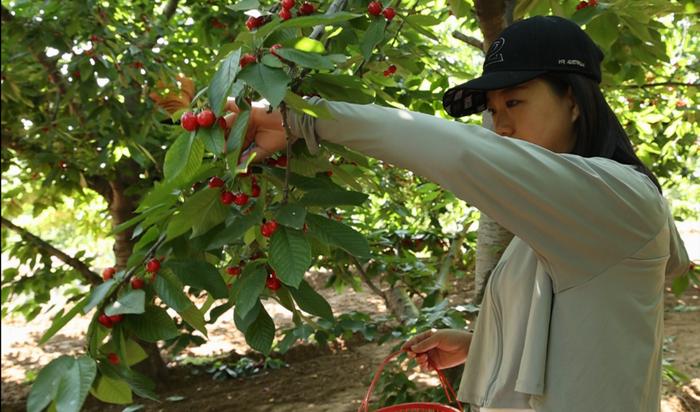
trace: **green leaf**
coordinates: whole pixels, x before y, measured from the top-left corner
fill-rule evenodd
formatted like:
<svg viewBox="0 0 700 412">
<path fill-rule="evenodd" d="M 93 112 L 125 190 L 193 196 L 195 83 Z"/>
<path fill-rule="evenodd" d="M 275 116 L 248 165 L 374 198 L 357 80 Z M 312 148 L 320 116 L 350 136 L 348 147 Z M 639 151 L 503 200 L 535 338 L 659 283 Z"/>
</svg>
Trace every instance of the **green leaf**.
<svg viewBox="0 0 700 412">
<path fill-rule="evenodd" d="M 338 247 L 357 257 L 370 257 L 369 245 L 367 239 L 361 234 L 345 224 L 314 214 L 307 214 L 307 222 L 310 233 L 315 236 L 322 242 Z"/>
<path fill-rule="evenodd" d="M 337 12 L 339 13 L 298 17 L 279 23 L 276 21 L 271 22 L 262 27 L 257 30 L 257 35 L 262 38 L 266 37 L 275 30 L 287 28 L 298 28 L 311 27 L 322 24 L 326 26 L 350 20 L 362 16 L 361 14 L 357 14 L 345 12 Z"/>
<path fill-rule="evenodd" d="M 265 355 L 268 355 L 271 349 L 275 331 L 275 326 L 273 320 L 261 304 L 257 317 L 253 323 L 249 326 L 245 332 L 246 341 L 250 347 L 261 352 Z"/>
<path fill-rule="evenodd" d="M 261 266 L 246 266 L 243 271 L 239 280 L 240 284 L 240 291 L 236 301 L 235 312 L 240 318 L 245 318 L 247 314 L 255 305 L 259 301 L 259 297 L 265 286 L 267 275 L 265 268 Z"/>
<path fill-rule="evenodd" d="M 312 261 L 311 248 L 307 240 L 300 231 L 281 226 L 273 235 L 270 239 L 270 263 L 280 280 L 287 284 L 297 288 Z"/>
<path fill-rule="evenodd" d="M 260 62 L 265 65 L 269 67 L 276 68 L 284 68 L 286 65 L 278 58 L 271 54 L 266 54 L 261 58 Z"/>
<path fill-rule="evenodd" d="M 269 102 L 272 107 L 277 107 L 284 97 L 286 93 L 288 84 L 292 81 L 289 76 L 283 69 L 270 68 L 263 64 L 251 63 L 242 70 L 238 76 L 238 78 L 242 79 L 259 93 Z"/>
<path fill-rule="evenodd" d="M 145 341 L 150 342 L 156 342 L 160 340 L 168 340 L 177 337 L 180 333 L 176 327 L 173 320 L 164 309 L 156 306 L 147 306 L 144 313 L 139 316 L 132 316 L 126 317 L 125 321 L 128 327 L 136 336 Z"/>
<path fill-rule="evenodd" d="M 293 46 L 295 49 L 306 52 L 321 53 L 321 54 L 326 52 L 325 46 L 320 41 L 306 37 L 302 37 L 295 42 Z"/>
<path fill-rule="evenodd" d="M 253 9 L 257 9 L 260 5 L 259 1 L 257 0 L 241 0 L 232 5 L 225 6 L 231 10 L 236 11 L 243 11 Z"/>
<path fill-rule="evenodd" d="M 276 218 L 277 222 L 286 226 L 289 226 L 295 229 L 302 229 L 305 221 L 307 211 L 304 207 L 298 204 L 290 204 L 292 203 L 281 206 L 278 210 L 276 214 Z"/>
<path fill-rule="evenodd" d="M 219 118 L 223 113 L 229 90 L 233 84 L 236 77 L 240 69 L 239 63 L 241 54 L 241 48 L 231 52 L 227 56 L 221 63 L 217 71 L 214 75 L 208 89 L 209 101 L 211 109 Z"/>
<path fill-rule="evenodd" d="M 679 297 L 687 290 L 690 284 L 690 277 L 686 274 L 681 276 L 677 277 L 673 280 L 671 289 L 674 294 Z"/>
<path fill-rule="evenodd" d="M 210 152 L 216 155 L 220 155 L 223 151 L 224 147 L 224 131 L 216 122 L 212 127 L 206 128 L 199 128 L 196 134 L 196 138 L 202 140 L 204 147 Z"/>
<path fill-rule="evenodd" d="M 298 288 L 288 288 L 297 304 L 301 309 L 308 313 L 315 315 L 332 322 L 334 319 L 333 313 L 331 307 L 324 297 L 316 292 L 305 280 L 302 280 Z"/>
<path fill-rule="evenodd" d="M 377 18 L 372 21 L 367 29 L 360 45 L 360 49 L 362 53 L 364 60 L 367 61 L 371 55 L 375 47 L 382 41 L 384 37 L 385 23 L 384 19 Z"/>
<path fill-rule="evenodd" d="M 43 411 L 56 396 L 63 374 L 74 365 L 75 359 L 67 355 L 62 355 L 49 363 L 40 371 L 32 387 L 27 400 L 27 412 L 38 412 Z"/>
<path fill-rule="evenodd" d="M 126 358 L 126 364 L 129 366 L 136 364 L 148 358 L 147 354 L 139 344 L 132 340 L 128 339 L 125 346 Z"/>
<path fill-rule="evenodd" d="M 180 208 L 179 213 L 173 217 L 166 230 L 167 234 L 166 240 L 170 240 L 186 232 L 191 228 L 193 229 L 192 238 L 206 232 L 226 219 L 228 208 L 220 202 L 220 191 L 206 188 L 196 193 L 188 199 L 185 202 Z"/>
<path fill-rule="evenodd" d="M 42 369 L 33 385 L 27 401 L 27 412 L 41 412 L 53 399 L 57 411 L 80 411 L 91 386 L 96 376 L 97 370 L 95 362 L 91 357 L 82 356 L 75 358 L 64 355 L 52 361 Z"/>
<path fill-rule="evenodd" d="M 594 41 L 597 44 L 605 50 L 609 50 L 613 44 L 618 38 L 620 33 L 616 29 L 619 21 L 613 12 L 606 12 L 589 22 L 586 26 L 586 31 Z"/>
<path fill-rule="evenodd" d="M 236 120 L 233 124 L 226 143 L 227 160 L 229 161 L 229 168 L 235 169 L 237 165 L 237 161 L 239 157 L 247 130 L 250 116 L 250 110 L 243 110 L 239 112 Z M 233 165 L 229 159 L 229 156 L 233 156 Z"/>
<path fill-rule="evenodd" d="M 470 9 L 470 5 L 464 0 L 448 0 L 449 5 L 451 10 L 453 14 L 456 18 L 461 18 L 466 16 Z"/>
<path fill-rule="evenodd" d="M 129 404 L 133 402 L 132 392 L 127 382 L 120 379 L 114 379 L 104 375 L 98 379 L 97 387 L 89 392 L 98 399 L 103 402 L 115 404 Z"/>
<path fill-rule="evenodd" d="M 205 261 L 179 260 L 170 260 L 165 262 L 164 267 L 170 269 L 187 285 L 192 286 L 198 289 L 203 289 L 209 292 L 211 296 L 217 299 L 222 299 L 228 297 L 228 289 L 219 272 L 214 266 Z"/>
<path fill-rule="evenodd" d="M 328 58 L 319 54 L 287 48 L 281 48 L 276 50 L 276 54 L 277 54 L 286 60 L 290 61 L 302 67 L 319 70 L 332 70 L 335 68 L 335 64 Z"/>
<path fill-rule="evenodd" d="M 325 106 L 317 104 L 315 105 L 308 103 L 306 100 L 289 90 L 288 90 L 285 96 L 284 100 L 287 105 L 296 110 L 310 115 L 317 118 L 328 119 L 334 119 L 330 112 Z"/>
<path fill-rule="evenodd" d="M 104 299 L 110 292 L 112 288 L 117 285 L 117 279 L 110 279 L 101 284 L 97 286 L 92 290 L 88 301 L 83 308 L 83 313 L 87 314 L 89 312 L 96 306 L 101 303 Z"/>
<path fill-rule="evenodd" d="M 241 316 L 240 310 L 238 306 L 235 307 L 234 312 L 234 321 L 236 326 L 241 332 L 245 333 L 251 324 L 257 319 L 259 311 L 261 310 L 263 306 L 257 298 L 254 302 L 253 306 L 248 312 Z"/>
<path fill-rule="evenodd" d="M 166 181 L 171 181 L 180 183 L 188 180 L 197 170 L 201 164 L 204 151 L 204 146 L 201 140 L 196 138 L 194 133 L 186 132 L 188 133 L 182 133 L 170 147 L 166 153 L 163 168 L 163 173 Z"/>
<path fill-rule="evenodd" d="M 85 307 L 88 302 L 87 296 L 78 303 L 68 312 L 65 315 L 56 317 L 47 331 L 43 334 L 38 343 L 39 345 L 43 345 L 71 320 Z"/>
<path fill-rule="evenodd" d="M 107 316 L 111 316 L 119 314 L 140 314 L 144 312 L 145 298 L 145 292 L 142 290 L 131 290 L 129 291 L 107 306 L 104 311 Z"/>
<path fill-rule="evenodd" d="M 207 332 L 203 315 L 185 294 L 183 291 L 183 285 L 177 277 L 167 272 L 162 272 L 156 278 L 154 284 L 154 289 L 163 302 L 181 315 L 184 320 L 193 327 L 207 336 Z"/>
<path fill-rule="evenodd" d="M 410 15 L 405 17 L 405 20 L 409 23 L 419 26 L 433 26 L 442 22 L 436 17 L 429 15 L 425 15 L 416 14 Z"/>
<path fill-rule="evenodd" d="M 345 205 L 354 205 L 358 206 L 363 204 L 369 196 L 367 194 L 353 191 L 347 191 L 311 190 L 306 193 L 300 201 L 300 204 L 307 206 L 322 206 L 327 207 Z"/>
<path fill-rule="evenodd" d="M 214 236 L 209 242 L 207 246 L 207 250 L 220 248 L 233 242 L 241 238 L 247 230 L 257 224 L 260 220 L 259 215 L 252 215 L 239 216 L 232 220 L 232 222 Z"/>
</svg>

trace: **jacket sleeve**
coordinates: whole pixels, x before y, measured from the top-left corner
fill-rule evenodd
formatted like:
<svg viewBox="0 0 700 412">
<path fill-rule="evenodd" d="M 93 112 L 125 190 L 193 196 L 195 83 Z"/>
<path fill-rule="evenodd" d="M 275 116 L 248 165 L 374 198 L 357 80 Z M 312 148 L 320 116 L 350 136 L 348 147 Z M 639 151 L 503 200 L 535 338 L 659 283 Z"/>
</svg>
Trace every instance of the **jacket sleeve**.
<svg viewBox="0 0 700 412">
<path fill-rule="evenodd" d="M 325 105 L 334 117 L 331 121 L 298 114 L 290 122 L 293 133 L 305 138 L 310 149 L 317 147 L 319 139 L 333 142 L 412 171 L 438 184 L 487 214 L 508 230 L 529 244 L 545 263 L 552 279 L 555 292 L 559 292 L 588 280 L 645 245 L 667 221 L 664 215 L 663 199 L 649 179 L 632 168 L 607 159 L 555 153 L 536 145 L 518 139 L 502 137 L 482 127 L 464 124 L 424 114 L 374 105 L 363 105 L 314 99 L 312 103 Z"/>
</svg>

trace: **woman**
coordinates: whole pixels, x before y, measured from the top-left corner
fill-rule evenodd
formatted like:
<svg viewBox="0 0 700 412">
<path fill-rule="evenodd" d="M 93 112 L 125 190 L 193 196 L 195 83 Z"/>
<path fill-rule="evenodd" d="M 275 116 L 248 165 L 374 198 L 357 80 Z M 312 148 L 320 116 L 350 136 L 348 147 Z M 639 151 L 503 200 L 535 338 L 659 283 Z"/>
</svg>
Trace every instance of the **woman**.
<svg viewBox="0 0 700 412">
<path fill-rule="evenodd" d="M 447 91 L 442 102 L 448 114 L 458 117 L 487 110 L 492 114 L 495 131 L 412 112 L 377 106 L 324 101 L 315 97 L 309 101 L 326 107 L 335 118 L 325 121 L 291 111 L 289 121 L 293 135 L 304 138 L 312 153 L 318 150 L 318 140 L 329 140 L 410 170 L 433 181 L 483 211 L 515 235 L 489 278 L 474 334 L 455 330 L 428 331 L 413 338 L 402 347 L 425 368 L 429 358 L 437 368 L 447 368 L 466 362 L 458 398 L 485 411 L 658 411 L 660 402 L 664 277 L 683 273 L 690 263 L 656 179 L 635 155 L 631 143 L 599 90 L 601 52 L 579 27 L 566 19 L 548 16 L 523 20 L 507 28 L 488 50 L 481 77 Z M 255 145 L 248 151 L 262 158 L 286 146 L 280 113 L 254 109 L 248 132 Z"/>
</svg>

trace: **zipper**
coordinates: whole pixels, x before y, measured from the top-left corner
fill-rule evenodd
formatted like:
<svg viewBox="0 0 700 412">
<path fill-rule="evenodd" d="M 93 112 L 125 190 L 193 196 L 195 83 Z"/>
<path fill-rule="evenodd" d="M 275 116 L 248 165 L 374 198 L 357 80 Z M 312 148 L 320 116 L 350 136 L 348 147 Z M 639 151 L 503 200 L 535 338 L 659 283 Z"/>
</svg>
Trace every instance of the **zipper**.
<svg viewBox="0 0 700 412">
<path fill-rule="evenodd" d="M 490 281 L 489 294 L 491 298 L 491 302 L 495 317 L 497 332 L 497 345 L 498 350 L 496 360 L 496 365 L 491 377 L 484 399 L 485 402 L 490 399 L 491 393 L 501 366 L 503 350 L 502 344 L 503 338 L 502 334 L 501 317 L 500 311 L 496 302 L 493 291 L 494 289 L 493 285 L 495 278 L 495 276 L 499 274 L 502 264 L 495 267 L 492 273 Z"/>
</svg>

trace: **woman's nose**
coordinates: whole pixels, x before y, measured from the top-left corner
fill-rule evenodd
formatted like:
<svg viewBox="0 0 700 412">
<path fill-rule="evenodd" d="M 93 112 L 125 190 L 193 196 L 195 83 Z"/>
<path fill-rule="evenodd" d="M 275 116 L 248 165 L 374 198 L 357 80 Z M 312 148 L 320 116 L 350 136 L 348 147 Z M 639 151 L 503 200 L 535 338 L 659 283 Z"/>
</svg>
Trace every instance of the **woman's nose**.
<svg viewBox="0 0 700 412">
<path fill-rule="evenodd" d="M 514 128 L 511 119 L 507 115 L 501 114 L 495 114 L 493 117 L 494 126 L 496 133 L 502 136 L 512 137 L 514 133 Z"/>
</svg>

